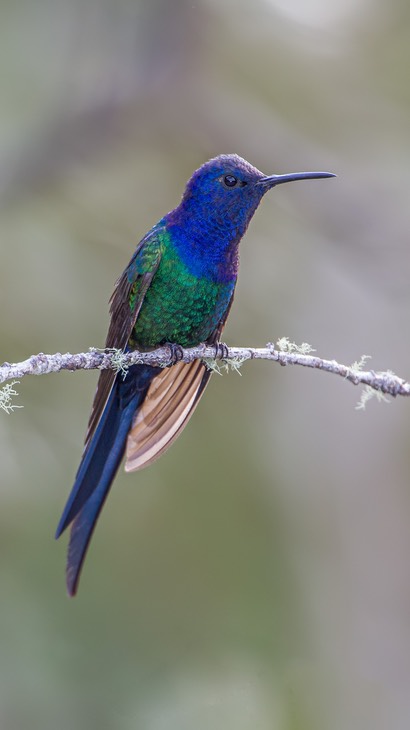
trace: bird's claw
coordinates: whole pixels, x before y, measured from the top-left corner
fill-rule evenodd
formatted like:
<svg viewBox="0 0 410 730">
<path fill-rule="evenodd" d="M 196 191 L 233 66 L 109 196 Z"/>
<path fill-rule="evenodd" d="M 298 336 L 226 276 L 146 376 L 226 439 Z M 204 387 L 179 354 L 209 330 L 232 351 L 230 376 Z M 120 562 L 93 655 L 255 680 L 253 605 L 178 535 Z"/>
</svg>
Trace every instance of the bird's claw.
<svg viewBox="0 0 410 730">
<path fill-rule="evenodd" d="M 223 342 L 219 342 L 214 344 L 215 350 L 215 359 L 224 360 L 228 359 L 229 350 L 228 346 L 224 343 Z"/>
<path fill-rule="evenodd" d="M 167 343 L 167 347 L 169 348 L 170 352 L 170 365 L 174 365 L 182 360 L 184 356 L 184 350 L 182 346 L 178 344 L 172 343 Z"/>
</svg>

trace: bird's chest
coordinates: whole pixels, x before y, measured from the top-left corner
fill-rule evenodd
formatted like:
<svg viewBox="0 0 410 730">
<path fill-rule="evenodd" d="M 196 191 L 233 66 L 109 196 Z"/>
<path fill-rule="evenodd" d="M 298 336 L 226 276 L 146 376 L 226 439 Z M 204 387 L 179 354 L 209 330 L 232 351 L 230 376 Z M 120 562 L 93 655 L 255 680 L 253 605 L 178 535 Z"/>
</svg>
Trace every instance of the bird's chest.
<svg viewBox="0 0 410 730">
<path fill-rule="evenodd" d="M 222 283 L 215 282 L 203 277 L 198 277 L 190 273 L 185 265 L 177 259 L 170 256 L 163 258 L 146 295 L 135 325 L 133 336 L 135 344 L 146 347 L 153 347 L 164 342 L 172 342 L 187 346 L 193 346 L 209 338 L 224 316 L 230 301 L 235 285 L 234 281 Z"/>
</svg>

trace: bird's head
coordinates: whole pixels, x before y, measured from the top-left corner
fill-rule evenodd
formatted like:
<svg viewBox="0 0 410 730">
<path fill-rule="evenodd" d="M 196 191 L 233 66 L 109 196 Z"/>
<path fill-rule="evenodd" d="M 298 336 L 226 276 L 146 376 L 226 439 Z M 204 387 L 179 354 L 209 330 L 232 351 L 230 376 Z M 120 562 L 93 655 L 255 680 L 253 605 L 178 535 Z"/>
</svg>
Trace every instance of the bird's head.
<svg viewBox="0 0 410 730">
<path fill-rule="evenodd" d="M 242 158 L 235 154 L 217 156 L 208 161 L 195 171 L 188 182 L 180 205 L 177 210 L 190 216 L 197 217 L 217 229 L 237 229 L 239 235 L 242 235 L 265 193 L 272 188 L 282 183 L 300 180 L 329 177 L 333 177 L 333 173 L 321 172 L 306 172 L 266 176 L 260 171 Z"/>
</svg>

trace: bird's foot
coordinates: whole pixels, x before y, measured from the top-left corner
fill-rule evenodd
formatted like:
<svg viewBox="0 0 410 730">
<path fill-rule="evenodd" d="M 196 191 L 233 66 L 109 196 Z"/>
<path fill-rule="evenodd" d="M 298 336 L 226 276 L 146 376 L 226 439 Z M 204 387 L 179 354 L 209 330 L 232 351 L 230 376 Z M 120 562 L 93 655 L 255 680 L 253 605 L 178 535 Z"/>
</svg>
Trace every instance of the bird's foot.
<svg viewBox="0 0 410 730">
<path fill-rule="evenodd" d="M 215 350 L 215 359 L 221 360 L 225 360 L 228 358 L 229 350 L 228 346 L 224 343 L 223 342 L 219 342 L 214 344 Z"/>
<path fill-rule="evenodd" d="M 170 365 L 174 365 L 182 360 L 184 356 L 184 350 L 182 346 L 178 344 L 172 343 L 166 343 L 166 345 L 170 351 Z"/>
</svg>

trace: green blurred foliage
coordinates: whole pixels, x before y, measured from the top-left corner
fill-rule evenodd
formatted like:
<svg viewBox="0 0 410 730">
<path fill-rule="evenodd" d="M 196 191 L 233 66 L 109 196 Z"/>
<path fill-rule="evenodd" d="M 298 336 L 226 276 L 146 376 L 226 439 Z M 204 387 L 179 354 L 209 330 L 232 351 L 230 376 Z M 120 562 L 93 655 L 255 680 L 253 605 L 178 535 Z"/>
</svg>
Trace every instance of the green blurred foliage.
<svg viewBox="0 0 410 730">
<path fill-rule="evenodd" d="M 370 404 L 364 414 L 354 410 L 359 394 L 348 384 L 322 374 L 253 362 L 242 367 L 242 376 L 215 377 L 187 431 L 164 458 L 144 473 L 118 477 L 95 536 L 77 599 L 67 600 L 64 589 L 65 539 L 54 544 L 52 534 L 75 474 L 96 379 L 95 373 L 60 374 L 25 380 L 18 386 L 24 409 L 0 418 L 1 496 L 0 727 L 6 729 L 269 730 L 408 729 L 410 722 L 410 587 L 409 419 L 407 403 Z M 79 351 L 104 344 L 109 294 L 140 236 L 176 203 L 192 170 L 214 154 L 236 151 L 267 173 L 317 168 L 336 171 L 338 180 L 283 186 L 265 199 L 243 244 L 240 282 L 225 339 L 235 345 L 260 345 L 284 335 L 311 343 L 321 355 L 348 363 L 370 353 L 374 369 L 391 368 L 406 377 L 409 360 L 409 116 L 410 12 L 404 1 L 253 0 L 137 1 L 26 0 L 0 4 L 0 116 L 1 360 L 15 361 L 41 351 Z"/>
</svg>

